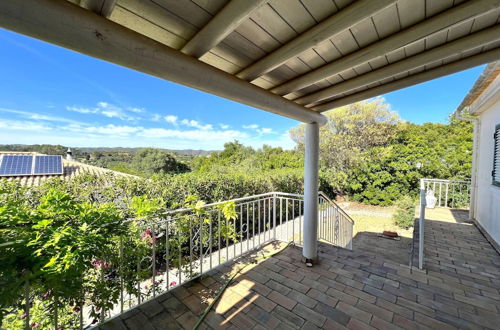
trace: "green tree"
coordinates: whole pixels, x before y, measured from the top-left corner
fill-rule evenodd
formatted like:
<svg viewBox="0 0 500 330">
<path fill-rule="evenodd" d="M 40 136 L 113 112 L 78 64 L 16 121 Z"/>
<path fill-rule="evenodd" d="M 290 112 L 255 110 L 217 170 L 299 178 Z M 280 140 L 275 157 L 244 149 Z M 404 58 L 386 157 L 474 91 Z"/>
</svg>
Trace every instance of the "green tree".
<svg viewBox="0 0 500 330">
<path fill-rule="evenodd" d="M 145 148 L 138 151 L 134 156 L 131 163 L 132 168 L 139 172 L 147 175 L 156 174 L 179 173 L 185 172 L 189 170 L 186 164 L 177 161 L 175 157 L 170 153 L 161 149 L 149 148 Z"/>
</svg>

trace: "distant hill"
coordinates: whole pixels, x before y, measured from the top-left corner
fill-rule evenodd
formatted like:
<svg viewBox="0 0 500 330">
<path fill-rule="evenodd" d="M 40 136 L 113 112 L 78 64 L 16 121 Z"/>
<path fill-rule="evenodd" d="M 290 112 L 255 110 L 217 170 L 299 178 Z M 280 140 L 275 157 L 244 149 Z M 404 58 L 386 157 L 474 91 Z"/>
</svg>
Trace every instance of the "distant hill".
<svg viewBox="0 0 500 330">
<path fill-rule="evenodd" d="M 45 151 L 53 151 L 52 154 L 64 154 L 68 147 L 59 145 L 33 145 L 11 144 L 0 145 L 0 150 L 7 151 L 30 151 L 44 153 L 48 153 Z M 136 154 L 135 153 L 142 148 L 111 147 L 110 147 L 71 147 L 74 153 L 112 152 Z M 217 151 L 215 150 L 206 150 L 184 149 L 177 150 L 175 149 L 167 149 L 159 148 L 179 155 L 196 156 L 205 156 Z"/>
</svg>

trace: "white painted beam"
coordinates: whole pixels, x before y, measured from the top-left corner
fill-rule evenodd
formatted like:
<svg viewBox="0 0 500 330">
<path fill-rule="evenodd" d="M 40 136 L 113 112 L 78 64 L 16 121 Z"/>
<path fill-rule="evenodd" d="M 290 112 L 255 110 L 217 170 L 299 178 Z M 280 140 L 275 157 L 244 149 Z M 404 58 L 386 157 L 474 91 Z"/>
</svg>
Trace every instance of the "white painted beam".
<svg viewBox="0 0 500 330">
<path fill-rule="evenodd" d="M 420 67 L 454 55 L 463 53 L 470 50 L 483 46 L 495 41 L 500 40 L 500 25 L 495 26 L 453 41 L 425 52 L 418 54 L 381 68 L 342 82 L 313 93 L 303 96 L 294 100 L 297 104 L 306 105 L 315 104 L 332 97 L 355 89 L 362 86 L 366 86 L 371 84 Z"/>
<path fill-rule="evenodd" d="M 116 4 L 117 0 L 81 0 L 79 5 L 95 13 L 104 17 L 110 17 L 111 14 Z"/>
<path fill-rule="evenodd" d="M 272 92 L 281 95 L 285 95 L 302 89 L 315 83 L 333 76 L 348 69 L 385 55 L 390 52 L 410 44 L 432 34 L 461 22 L 478 16 L 500 7 L 500 0 L 472 0 L 461 4 L 444 12 L 377 42 L 307 73 L 297 78 L 291 80 L 271 89 Z"/>
<path fill-rule="evenodd" d="M 269 0 L 233 0 L 228 2 L 222 10 L 214 17 L 190 40 L 184 46 L 181 50 L 183 53 L 194 57 L 199 58 L 222 41 L 226 37 L 232 32 L 256 10 Z"/>
<path fill-rule="evenodd" d="M 500 60 L 500 47 L 489 51 L 462 59 L 436 68 L 431 70 L 416 74 L 376 87 L 350 95 L 333 100 L 333 101 L 318 105 L 311 108 L 315 111 L 322 112 L 330 110 L 349 104 L 364 100 L 421 83 L 434 79 L 458 72 L 477 66 L 495 61 Z"/>
<path fill-rule="evenodd" d="M 316 122 L 321 125 L 326 124 L 326 118 L 322 115 L 235 77 L 230 74 L 211 66 L 158 42 L 66 1 L 44 0 L 25 0 L 21 1 L 0 1 L 0 27 L 4 28 L 42 40 L 97 58 L 222 97 L 241 103 L 307 123 Z"/>
<path fill-rule="evenodd" d="M 274 51 L 238 73 L 236 77 L 251 81 L 283 64 L 290 59 L 315 46 L 327 39 L 334 37 L 335 35 L 348 29 L 363 20 L 386 8 L 398 0 L 358 0 L 351 5 L 319 23 Z"/>
</svg>

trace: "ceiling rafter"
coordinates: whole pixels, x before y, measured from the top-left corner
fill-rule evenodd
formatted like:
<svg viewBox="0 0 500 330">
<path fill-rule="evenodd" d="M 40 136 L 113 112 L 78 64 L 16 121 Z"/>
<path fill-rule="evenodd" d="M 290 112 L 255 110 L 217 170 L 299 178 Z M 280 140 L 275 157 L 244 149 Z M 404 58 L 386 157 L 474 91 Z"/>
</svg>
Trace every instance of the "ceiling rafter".
<svg viewBox="0 0 500 330">
<path fill-rule="evenodd" d="M 312 107 L 311 109 L 318 112 L 323 112 L 356 102 L 364 100 L 411 86 L 448 75 L 462 71 L 480 65 L 492 62 L 498 60 L 500 57 L 500 47 L 479 54 L 467 57 L 438 67 L 421 73 L 416 74 L 379 86 L 338 98 L 328 102 Z"/>
<path fill-rule="evenodd" d="M 318 91 L 298 98 L 293 101 L 299 104 L 304 105 L 315 104 L 332 97 L 355 89 L 361 86 L 367 86 L 375 82 L 383 80 L 394 76 L 400 73 L 412 70 L 439 60 L 477 48 L 495 41 L 500 40 L 500 25 L 495 26 L 466 36 L 443 45 L 407 58 L 381 68 L 353 78 Z"/>
<path fill-rule="evenodd" d="M 472 1 L 468 1 L 414 25 L 406 29 L 361 49 L 311 71 L 271 89 L 272 92 L 281 95 L 285 95 L 302 89 L 315 83 L 331 77 L 348 69 L 370 61 L 428 36 L 465 20 L 471 19 L 490 11 L 497 9 L 500 5 L 500 0 L 476 0 Z"/>
<path fill-rule="evenodd" d="M 252 81 L 264 74 L 272 70 L 281 65 L 290 59 L 299 55 L 305 51 L 332 37 L 348 29 L 367 18 L 390 6 L 398 0 L 360 0 L 336 13 L 285 44 L 238 73 L 237 77 L 248 81 Z"/>
<path fill-rule="evenodd" d="M 231 33 L 256 10 L 269 1 L 267 0 L 232 0 L 227 3 L 212 19 L 185 44 L 181 50 L 185 54 L 194 57 L 199 58 L 217 45 Z"/>
<path fill-rule="evenodd" d="M 97 14 L 107 18 L 110 17 L 111 14 L 116 4 L 117 0 L 81 0 L 79 4 L 84 8 L 88 9 Z"/>
</svg>

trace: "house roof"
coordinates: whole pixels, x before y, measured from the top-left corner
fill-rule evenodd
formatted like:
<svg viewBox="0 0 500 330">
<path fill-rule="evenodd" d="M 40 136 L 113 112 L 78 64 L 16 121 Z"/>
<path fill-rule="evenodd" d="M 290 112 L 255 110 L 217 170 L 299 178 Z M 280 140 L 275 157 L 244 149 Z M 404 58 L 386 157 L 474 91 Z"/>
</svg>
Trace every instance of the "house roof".
<svg viewBox="0 0 500 330">
<path fill-rule="evenodd" d="M 15 180 L 26 186 L 37 186 L 53 178 L 61 178 L 64 180 L 68 180 L 82 174 L 87 174 L 102 175 L 111 173 L 118 176 L 135 177 L 135 176 L 120 172 L 74 161 L 63 159 L 63 175 L 29 175 L 9 176 L 1 177 L 0 179 Z M 43 155 L 39 153 L 27 152 L 0 152 L 0 155 Z"/>
<path fill-rule="evenodd" d="M 466 107 L 471 106 L 486 90 L 495 80 L 500 74 L 500 60 L 492 63 L 488 64 L 474 84 L 457 109 L 458 112 L 462 111 Z"/>
<path fill-rule="evenodd" d="M 0 2 L 0 26 L 92 56 L 268 111 L 306 122 L 326 122 L 318 113 L 500 59 L 500 0 L 357 0 L 210 0 L 72 0 L 68 1 L 25 0 Z"/>
</svg>

